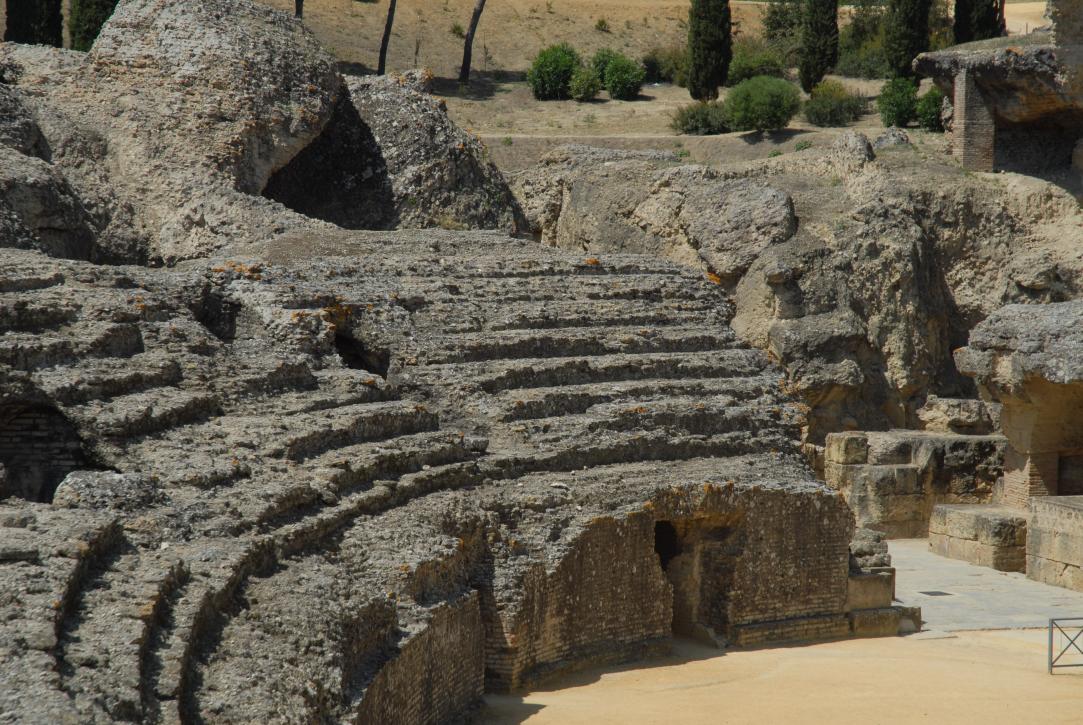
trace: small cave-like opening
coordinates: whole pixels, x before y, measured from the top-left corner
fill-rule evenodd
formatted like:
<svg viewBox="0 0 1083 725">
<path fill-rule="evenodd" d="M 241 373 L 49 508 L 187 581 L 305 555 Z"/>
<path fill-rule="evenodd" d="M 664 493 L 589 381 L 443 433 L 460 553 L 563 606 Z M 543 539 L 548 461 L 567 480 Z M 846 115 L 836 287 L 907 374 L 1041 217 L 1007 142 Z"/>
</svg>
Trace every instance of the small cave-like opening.
<svg viewBox="0 0 1083 725">
<path fill-rule="evenodd" d="M 335 335 L 334 342 L 335 348 L 343 362 L 347 367 L 375 374 L 386 379 L 390 366 L 391 358 L 390 351 L 385 349 L 378 349 L 367 346 L 363 342 L 345 334 L 340 333 Z"/>
<path fill-rule="evenodd" d="M 344 91 L 323 132 L 288 163 L 272 175 L 261 194 L 301 214 L 349 229 L 391 229 L 397 222 L 393 191 L 387 165 L 373 132 L 357 112 L 348 93 Z"/>
<path fill-rule="evenodd" d="M 659 558 L 662 570 L 667 572 L 670 563 L 674 558 L 682 553 L 681 540 L 675 527 L 670 521 L 656 521 L 654 532 L 654 548 Z"/>
<path fill-rule="evenodd" d="M 51 503 L 57 487 L 70 472 L 93 467 L 86 456 L 82 442 L 73 424 L 55 407 L 39 403 L 21 404 L 14 403 L 0 406 L 0 463 L 4 467 L 0 474 L 0 498 L 13 497 L 36 502 Z"/>
</svg>

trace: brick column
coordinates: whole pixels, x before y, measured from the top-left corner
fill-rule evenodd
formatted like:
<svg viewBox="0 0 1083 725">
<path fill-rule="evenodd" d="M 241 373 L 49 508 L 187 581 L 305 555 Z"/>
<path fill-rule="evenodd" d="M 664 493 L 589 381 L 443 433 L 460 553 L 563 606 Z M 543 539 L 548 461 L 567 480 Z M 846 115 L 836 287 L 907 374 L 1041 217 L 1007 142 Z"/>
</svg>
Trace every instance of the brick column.
<svg viewBox="0 0 1083 725">
<path fill-rule="evenodd" d="M 1067 46 L 1083 44 L 1083 0 L 1049 0 L 1047 13 L 1053 25 L 1054 43 L 1058 46 Z"/>
<path fill-rule="evenodd" d="M 994 170 L 994 157 L 995 125 L 992 110 L 968 70 L 963 68 L 956 76 L 954 86 L 954 107 L 953 144 L 954 154 L 965 170 L 990 172 Z"/>
<path fill-rule="evenodd" d="M 69 23 L 70 19 L 72 0 L 62 0 L 61 8 L 62 18 L 63 48 L 68 49 L 72 49 L 72 40 Z"/>
</svg>

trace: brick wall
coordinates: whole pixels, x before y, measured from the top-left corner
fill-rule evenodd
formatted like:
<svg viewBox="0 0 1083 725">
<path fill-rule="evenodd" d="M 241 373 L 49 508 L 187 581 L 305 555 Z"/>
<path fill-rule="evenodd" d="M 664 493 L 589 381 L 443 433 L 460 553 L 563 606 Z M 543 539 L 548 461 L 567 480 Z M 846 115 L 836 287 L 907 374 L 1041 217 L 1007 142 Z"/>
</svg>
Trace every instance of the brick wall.
<svg viewBox="0 0 1083 725">
<path fill-rule="evenodd" d="M 34 501 L 51 501 L 55 488 L 69 472 L 88 466 L 79 437 L 73 427 L 57 410 L 43 406 L 22 406 L 14 405 L 0 409 L 0 460 L 5 470 L 4 479 L 0 479 L 0 498 L 11 496 Z"/>
<path fill-rule="evenodd" d="M 955 79 L 954 90 L 954 100 L 953 153 L 965 169 L 973 171 L 994 171 L 995 124 L 992 111 L 977 85 L 969 70 L 964 69 L 959 72 Z"/>
<path fill-rule="evenodd" d="M 351 721 L 361 723 L 412 723 L 431 725 L 452 721 L 473 709 L 483 694 L 484 633 L 478 593 L 472 592 L 454 603 L 438 607 L 426 627 L 418 634 L 410 639 L 400 652 L 383 667 L 366 689 L 364 697 Z"/>
</svg>

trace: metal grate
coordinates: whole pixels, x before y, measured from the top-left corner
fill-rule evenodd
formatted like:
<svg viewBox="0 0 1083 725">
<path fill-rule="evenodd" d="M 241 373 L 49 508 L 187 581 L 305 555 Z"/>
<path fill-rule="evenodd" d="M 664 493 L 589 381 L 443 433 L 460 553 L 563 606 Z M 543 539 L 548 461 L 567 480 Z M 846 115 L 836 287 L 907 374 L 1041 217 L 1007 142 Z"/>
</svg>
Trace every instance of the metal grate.
<svg viewBox="0 0 1083 725">
<path fill-rule="evenodd" d="M 1055 668 L 1083 667 L 1083 662 L 1059 664 L 1058 663 L 1067 653 L 1083 655 L 1079 642 L 1083 639 L 1083 618 L 1062 618 L 1054 619 L 1050 618 L 1049 622 L 1048 635 L 1048 673 L 1052 675 Z M 1054 655 L 1054 632 L 1059 632 L 1061 636 L 1060 644 L 1064 645 L 1058 654 Z"/>
</svg>

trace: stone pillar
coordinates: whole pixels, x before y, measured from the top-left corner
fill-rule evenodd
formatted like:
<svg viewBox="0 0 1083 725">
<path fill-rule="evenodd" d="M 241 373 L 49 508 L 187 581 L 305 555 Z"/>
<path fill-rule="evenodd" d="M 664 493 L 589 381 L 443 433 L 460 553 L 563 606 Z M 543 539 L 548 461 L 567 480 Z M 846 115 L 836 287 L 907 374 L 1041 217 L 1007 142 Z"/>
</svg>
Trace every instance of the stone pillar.
<svg viewBox="0 0 1083 725">
<path fill-rule="evenodd" d="M 994 170 L 995 125 L 992 110 L 968 69 L 963 69 L 956 76 L 954 86 L 954 98 L 953 153 L 965 170 L 990 172 Z"/>
</svg>

